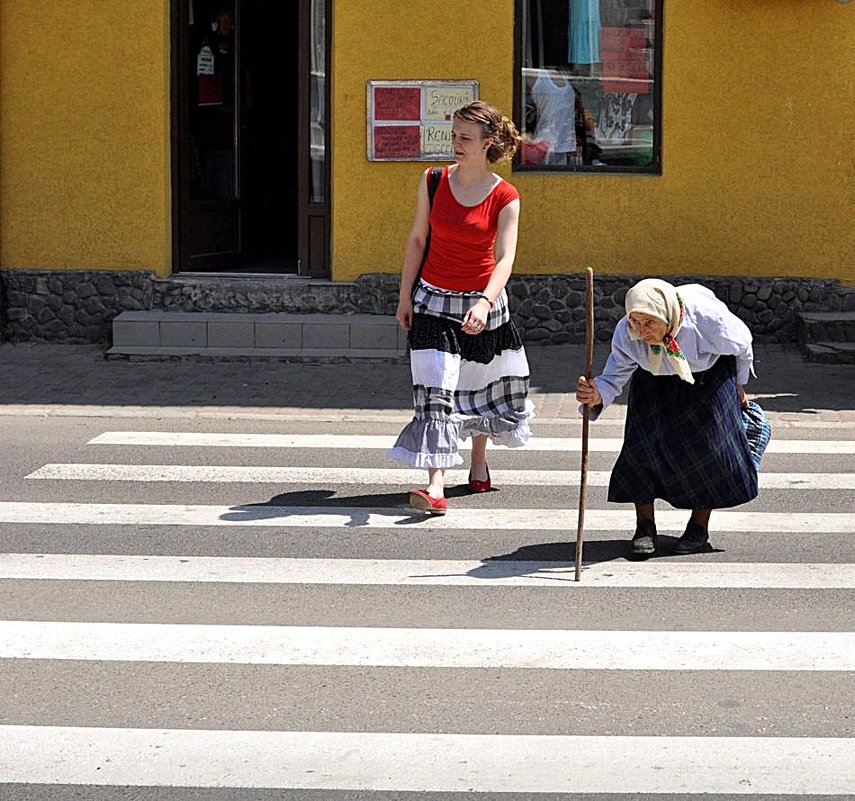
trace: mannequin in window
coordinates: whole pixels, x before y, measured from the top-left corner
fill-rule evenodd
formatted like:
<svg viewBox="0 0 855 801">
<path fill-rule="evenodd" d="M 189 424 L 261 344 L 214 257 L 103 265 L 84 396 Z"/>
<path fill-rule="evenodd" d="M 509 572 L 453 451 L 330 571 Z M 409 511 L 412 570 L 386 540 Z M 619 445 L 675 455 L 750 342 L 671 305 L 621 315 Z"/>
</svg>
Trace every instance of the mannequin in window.
<svg viewBox="0 0 855 801">
<path fill-rule="evenodd" d="M 575 106 L 575 90 L 567 75 L 558 69 L 544 69 L 539 71 L 537 77 L 530 89 L 530 98 L 534 104 L 537 116 L 534 138 L 547 144 L 549 149 L 542 163 L 550 165 L 566 165 L 575 161 L 576 141 Z"/>
</svg>

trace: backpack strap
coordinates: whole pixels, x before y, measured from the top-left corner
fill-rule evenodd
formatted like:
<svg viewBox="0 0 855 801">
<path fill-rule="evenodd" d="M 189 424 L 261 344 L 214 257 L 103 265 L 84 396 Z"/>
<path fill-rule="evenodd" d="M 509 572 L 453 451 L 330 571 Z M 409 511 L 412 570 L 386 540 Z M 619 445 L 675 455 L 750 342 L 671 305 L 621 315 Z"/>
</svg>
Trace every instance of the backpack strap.
<svg viewBox="0 0 855 801">
<path fill-rule="evenodd" d="M 428 180 L 429 214 L 432 207 L 435 195 L 442 176 L 443 167 L 431 167 Z M 424 250 L 421 262 L 414 281 L 411 291 L 411 296 L 414 295 L 420 280 L 424 265 L 426 261 L 429 249 L 431 237 L 431 230 L 429 225 L 426 237 Z"/>
</svg>

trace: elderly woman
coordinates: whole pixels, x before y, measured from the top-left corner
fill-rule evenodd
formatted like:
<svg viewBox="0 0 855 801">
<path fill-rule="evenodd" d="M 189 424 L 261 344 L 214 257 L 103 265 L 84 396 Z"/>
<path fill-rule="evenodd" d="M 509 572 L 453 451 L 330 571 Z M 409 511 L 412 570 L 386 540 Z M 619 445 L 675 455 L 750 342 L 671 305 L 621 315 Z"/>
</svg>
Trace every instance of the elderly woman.
<svg viewBox="0 0 855 801">
<path fill-rule="evenodd" d="M 685 554 L 709 550 L 708 525 L 712 509 L 740 505 L 758 496 L 758 479 L 741 419 L 741 407 L 747 403 L 743 387 L 753 372 L 752 338 L 749 329 L 708 288 L 695 284 L 676 287 L 662 280 L 645 278 L 628 291 L 625 304 L 626 314 L 618 323 L 612 339 L 611 352 L 602 374 L 592 380 L 579 377 L 576 396 L 579 403 L 590 407 L 592 420 L 619 395 L 626 382 L 630 382 L 623 447 L 611 474 L 608 501 L 635 504 L 637 523 L 631 546 L 633 554 L 651 555 L 658 545 L 653 503 L 657 497 L 677 508 L 692 509 L 684 534 L 675 542 L 674 553 Z"/>
</svg>

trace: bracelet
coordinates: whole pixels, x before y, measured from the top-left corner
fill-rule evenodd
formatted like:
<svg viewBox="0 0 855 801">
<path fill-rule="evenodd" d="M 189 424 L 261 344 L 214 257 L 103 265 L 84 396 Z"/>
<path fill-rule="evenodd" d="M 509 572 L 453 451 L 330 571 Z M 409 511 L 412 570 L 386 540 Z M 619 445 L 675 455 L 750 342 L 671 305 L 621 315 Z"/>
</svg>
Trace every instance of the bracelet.
<svg viewBox="0 0 855 801">
<path fill-rule="evenodd" d="M 494 305 L 494 301 L 491 300 L 486 294 L 480 293 L 479 293 L 478 297 L 487 301 L 491 309 L 492 309 Z"/>
</svg>

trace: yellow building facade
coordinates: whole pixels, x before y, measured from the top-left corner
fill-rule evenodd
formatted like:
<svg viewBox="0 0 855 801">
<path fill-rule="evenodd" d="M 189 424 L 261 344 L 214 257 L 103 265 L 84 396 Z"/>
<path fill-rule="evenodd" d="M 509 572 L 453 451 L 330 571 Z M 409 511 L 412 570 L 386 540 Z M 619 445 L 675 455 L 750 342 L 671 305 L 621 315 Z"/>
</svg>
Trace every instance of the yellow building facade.
<svg viewBox="0 0 855 801">
<path fill-rule="evenodd" d="M 507 164 L 498 168 L 522 193 L 522 213 L 516 275 L 561 275 L 592 267 L 599 273 L 621 275 L 689 275 L 815 278 L 854 284 L 853 171 L 855 6 L 827 0 L 664 0 L 661 24 L 661 171 L 655 175 L 520 171 Z M 131 10 L 116 0 L 76 0 L 66 3 L 5 0 L 0 9 L 0 266 L 5 277 L 25 271 L 144 271 L 164 280 L 185 270 L 175 240 L 181 234 L 176 103 L 180 66 L 175 61 L 176 24 L 200 24 L 198 0 L 140 0 Z M 327 189 L 323 199 L 323 226 L 286 225 L 283 236 L 314 238 L 319 269 L 302 273 L 348 283 L 368 273 L 398 273 L 413 209 L 417 181 L 425 162 L 371 162 L 366 156 L 366 84 L 373 80 L 476 80 L 480 96 L 512 114 L 519 61 L 519 9 L 512 0 L 465 8 L 445 0 L 336 0 L 318 5 L 300 0 L 299 14 L 325 13 L 326 59 L 323 63 L 329 107 L 322 122 Z M 304 99 L 296 71 L 280 75 L 285 121 L 296 128 L 306 120 L 288 106 Z"/>
<path fill-rule="evenodd" d="M 517 271 L 527 274 L 573 272 L 589 267 L 608 273 L 817 276 L 855 281 L 855 238 L 852 224 L 855 111 L 852 54 L 855 49 L 855 8 L 834 3 L 767 0 L 755 2 L 668 2 L 664 3 L 662 175 L 518 174 L 501 171 L 522 193 L 522 210 Z M 373 13 L 363 12 L 364 3 L 338 3 L 335 15 L 335 52 L 340 69 L 335 74 L 333 262 L 336 276 L 346 280 L 400 260 L 401 244 L 409 225 L 419 165 L 365 162 L 365 81 L 374 78 L 478 78 L 481 97 L 504 109 L 512 109 L 514 65 L 513 0 L 498 0 L 464 22 L 455 3 L 416 2 L 405 17 L 396 12 L 399 3 L 371 2 Z"/>
</svg>

